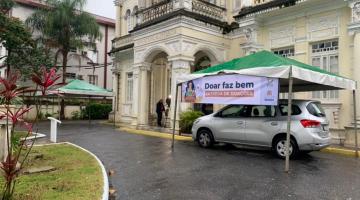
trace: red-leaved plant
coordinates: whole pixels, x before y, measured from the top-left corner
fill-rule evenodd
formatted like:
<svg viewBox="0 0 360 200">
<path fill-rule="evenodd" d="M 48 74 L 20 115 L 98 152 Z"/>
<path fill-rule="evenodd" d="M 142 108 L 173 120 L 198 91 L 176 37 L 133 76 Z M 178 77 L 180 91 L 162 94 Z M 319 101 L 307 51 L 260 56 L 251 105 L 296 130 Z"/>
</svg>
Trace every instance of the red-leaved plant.
<svg viewBox="0 0 360 200">
<path fill-rule="evenodd" d="M 29 93 L 33 93 L 33 97 L 44 96 L 48 94 L 49 90 L 58 84 L 54 83 L 62 76 L 56 74 L 56 69 L 54 68 L 48 70 L 43 67 L 37 72 L 32 75 L 32 80 L 35 84 L 35 88 L 19 87 L 16 82 L 20 79 L 20 72 L 10 73 L 6 79 L 0 77 L 0 92 L 1 104 L 4 105 L 4 110 L 0 111 L 0 120 L 6 120 L 6 133 L 7 153 L 5 156 L 4 160 L 0 160 L 0 166 L 5 182 L 2 194 L 2 200 L 10 200 L 13 196 L 16 183 L 16 179 L 19 175 L 23 167 L 23 165 L 29 154 L 35 142 L 36 138 L 30 142 L 26 142 L 28 138 L 32 135 L 33 128 L 33 124 L 29 123 L 24 120 L 24 115 L 29 112 L 32 108 L 29 108 L 23 105 L 18 108 L 11 106 L 20 99 L 20 94 Z M 23 141 L 16 138 L 14 134 L 16 127 L 21 127 L 26 129 L 27 133 Z M 35 105 L 38 109 L 41 101 L 36 101 Z M 38 121 L 39 112 L 37 113 L 34 124 Z M 40 91 L 41 95 L 37 95 Z"/>
</svg>

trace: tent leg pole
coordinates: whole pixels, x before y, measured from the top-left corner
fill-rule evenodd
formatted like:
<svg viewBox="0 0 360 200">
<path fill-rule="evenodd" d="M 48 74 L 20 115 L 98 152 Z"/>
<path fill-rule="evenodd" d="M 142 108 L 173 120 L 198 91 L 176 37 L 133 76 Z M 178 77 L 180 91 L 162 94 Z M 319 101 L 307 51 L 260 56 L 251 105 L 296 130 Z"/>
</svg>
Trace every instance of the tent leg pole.
<svg viewBox="0 0 360 200">
<path fill-rule="evenodd" d="M 58 119 L 60 122 L 61 119 L 60 114 L 61 110 L 60 112 L 61 108 L 60 101 L 60 95 L 58 98 Z"/>
<path fill-rule="evenodd" d="M 178 89 L 179 85 L 177 83 L 176 88 L 175 102 L 174 109 L 173 124 L 172 140 L 171 148 L 174 149 L 175 132 L 176 124 L 177 107 L 178 101 Z"/>
<path fill-rule="evenodd" d="M 114 123 L 113 124 L 116 129 L 116 113 L 117 105 L 116 107 L 117 103 L 117 99 L 118 98 L 114 97 Z"/>
<path fill-rule="evenodd" d="M 357 91 L 353 90 L 353 101 L 354 107 L 353 105 L 354 119 L 354 125 L 355 131 L 354 129 L 355 139 L 355 151 L 357 159 L 359 157 L 358 146 L 358 142 L 357 127 L 357 118 L 356 103 L 356 92 Z"/>
<path fill-rule="evenodd" d="M 91 116 L 90 107 L 90 97 L 89 95 L 88 102 L 88 112 L 89 118 L 88 116 L 89 120 L 89 129 L 91 125 L 91 118 L 90 114 Z"/>
<path fill-rule="evenodd" d="M 290 157 L 289 152 L 290 141 L 291 129 L 291 123 L 292 105 L 292 98 L 293 82 L 292 73 L 292 69 L 290 66 L 289 77 L 289 82 L 288 99 L 288 109 L 287 122 L 287 126 L 286 143 L 286 151 L 285 168 L 285 172 L 289 172 L 289 161 Z"/>
</svg>

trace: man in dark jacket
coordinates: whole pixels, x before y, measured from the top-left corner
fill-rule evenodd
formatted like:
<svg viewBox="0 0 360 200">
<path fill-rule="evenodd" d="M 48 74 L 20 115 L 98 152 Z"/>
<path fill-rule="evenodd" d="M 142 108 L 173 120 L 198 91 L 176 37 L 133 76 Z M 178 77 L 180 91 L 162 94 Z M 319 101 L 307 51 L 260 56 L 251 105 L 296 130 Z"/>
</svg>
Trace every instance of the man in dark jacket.
<svg viewBox="0 0 360 200">
<path fill-rule="evenodd" d="M 162 114 L 165 110 L 163 102 L 163 99 L 160 99 L 157 104 L 156 107 L 157 118 L 157 122 L 158 126 L 161 126 L 162 118 Z"/>
</svg>

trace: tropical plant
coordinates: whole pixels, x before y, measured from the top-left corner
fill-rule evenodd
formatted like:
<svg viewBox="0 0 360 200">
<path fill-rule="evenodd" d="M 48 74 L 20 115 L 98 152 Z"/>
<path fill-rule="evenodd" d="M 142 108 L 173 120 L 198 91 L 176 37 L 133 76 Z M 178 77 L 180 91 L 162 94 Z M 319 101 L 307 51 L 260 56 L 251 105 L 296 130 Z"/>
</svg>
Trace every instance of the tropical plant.
<svg viewBox="0 0 360 200">
<path fill-rule="evenodd" d="M 86 44 L 95 45 L 95 40 L 102 38 L 96 19 L 89 14 L 83 11 L 83 8 L 86 3 L 86 0 L 46 0 L 46 7 L 41 8 L 26 20 L 26 24 L 35 30 L 42 32 L 40 39 L 46 47 L 57 49 L 55 56 L 55 62 L 57 63 L 59 55 L 62 55 L 62 62 L 63 84 L 66 80 L 66 69 L 70 52 L 72 49 L 81 48 Z"/>
<path fill-rule="evenodd" d="M 179 120 L 180 132 L 183 133 L 191 133 L 191 129 L 195 120 L 200 117 L 204 115 L 202 112 L 191 110 L 187 110 L 189 111 L 182 112 L 180 115 L 180 122 Z"/>
<path fill-rule="evenodd" d="M 26 142 L 27 138 L 32 134 L 33 124 L 26 122 L 23 118 L 25 114 L 29 112 L 32 108 L 22 104 L 19 108 L 12 106 L 20 98 L 20 94 L 24 93 L 33 92 L 33 98 L 38 94 L 38 88 L 43 89 L 44 85 L 46 85 L 46 89 L 49 89 L 55 85 L 44 84 L 50 80 L 51 83 L 58 78 L 56 74 L 52 73 L 53 69 L 49 72 L 37 73 L 33 73 L 33 80 L 40 80 L 35 83 L 35 88 L 18 87 L 17 82 L 20 78 L 20 72 L 11 72 L 7 78 L 0 78 L 0 93 L 1 101 L 0 103 L 4 105 L 5 110 L 0 111 L 0 119 L 6 120 L 6 143 L 7 152 L 3 161 L 1 159 L 0 166 L 5 182 L 2 193 L 2 200 L 11 200 L 15 190 L 16 180 L 19 175 L 26 160 L 34 144 L 36 138 L 29 143 Z M 19 137 L 16 136 L 15 132 L 18 127 L 22 127 L 26 129 L 27 133 L 24 140 L 19 141 Z M 41 95 L 48 95 L 47 91 L 41 90 Z M 50 74 L 50 77 L 45 75 Z M 36 115 L 39 116 L 39 111 Z M 35 123 L 38 122 L 36 118 Z"/>
</svg>

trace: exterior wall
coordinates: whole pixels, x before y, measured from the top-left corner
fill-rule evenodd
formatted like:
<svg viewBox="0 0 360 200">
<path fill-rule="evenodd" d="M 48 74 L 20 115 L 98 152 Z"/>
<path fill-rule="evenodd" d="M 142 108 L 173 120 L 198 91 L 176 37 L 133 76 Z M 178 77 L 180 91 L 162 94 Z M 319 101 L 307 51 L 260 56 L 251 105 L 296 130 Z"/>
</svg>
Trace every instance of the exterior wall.
<svg viewBox="0 0 360 200">
<path fill-rule="evenodd" d="M 117 25 L 121 24 L 117 29 L 117 39 L 114 43 L 114 48 L 123 47 L 127 44 L 133 44 L 133 47 L 115 53 L 116 70 L 121 76 L 118 83 L 119 108 L 117 112 L 117 121 L 135 124 L 139 124 L 138 115 L 146 115 L 141 113 L 141 106 L 148 103 L 143 87 L 142 76 L 148 78 L 146 74 L 152 71 L 151 66 L 152 58 L 162 52 L 166 52 L 168 63 L 172 70 L 172 79 L 179 79 L 190 72 L 190 68 L 193 64 L 196 52 L 203 51 L 213 60 L 212 64 L 220 63 L 235 58 L 241 57 L 263 49 L 272 50 L 293 46 L 295 51 L 292 58 L 305 63 L 312 64 L 312 44 L 322 41 L 339 40 L 338 58 L 339 74 L 356 80 L 360 80 L 358 73 L 353 72 L 358 68 L 354 65 L 358 59 L 354 55 L 355 49 L 360 50 L 360 44 L 354 43 L 354 35 L 359 34 L 356 38 L 360 39 L 358 28 L 351 35 L 349 28 L 353 16 L 350 3 L 358 0 L 350 1 L 336 0 L 332 1 L 322 0 L 305 0 L 293 6 L 259 13 L 236 20 L 241 27 L 225 34 L 217 27 L 183 16 L 169 19 L 136 31 L 128 33 L 126 19 L 124 18 L 126 10 L 133 8 L 139 3 L 139 7 L 145 5 L 138 1 L 124 0 L 122 6 L 117 6 L 118 14 Z M 353 118 L 352 109 L 352 96 L 350 91 L 339 91 L 339 98 L 328 100 L 320 99 L 323 103 L 332 128 L 340 131 L 351 124 Z M 271 1 L 241 1 L 241 6 L 235 9 L 235 1 L 228 0 L 226 1 L 217 1 L 218 5 L 225 6 L 227 10 L 225 18 L 229 24 L 235 21 L 234 16 L 238 14 L 241 8 L 251 5 L 256 5 L 266 3 Z M 138 98 L 132 102 L 124 103 L 126 83 L 125 77 L 127 72 L 133 72 L 136 77 L 133 88 Z M 312 99 L 312 93 L 296 93 L 294 98 Z M 172 81 L 172 97 L 175 97 L 175 87 L 176 81 Z M 181 104 L 180 111 L 187 109 L 189 105 Z M 214 109 L 219 109 L 222 105 L 216 105 Z M 144 68 L 147 72 L 142 73 Z"/>
</svg>

